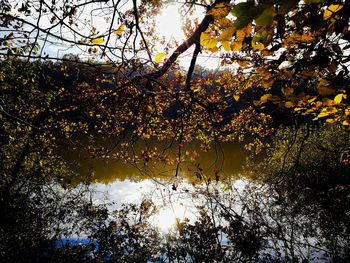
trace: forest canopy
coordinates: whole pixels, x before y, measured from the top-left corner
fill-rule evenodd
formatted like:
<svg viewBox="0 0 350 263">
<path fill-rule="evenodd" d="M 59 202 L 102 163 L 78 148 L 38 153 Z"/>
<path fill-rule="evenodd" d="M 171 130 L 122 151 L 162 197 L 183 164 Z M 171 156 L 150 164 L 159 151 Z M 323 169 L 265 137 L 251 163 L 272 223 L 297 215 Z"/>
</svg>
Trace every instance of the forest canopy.
<svg viewBox="0 0 350 263">
<path fill-rule="evenodd" d="M 257 138 L 246 147 L 260 149 L 262 144 L 261 138 L 269 134 L 269 128 L 265 127 L 272 112 L 278 111 L 308 119 L 349 124 L 348 88 L 349 38 L 348 26 L 349 16 L 347 1 L 250 1 L 237 3 L 224 0 L 177 3 L 184 21 L 185 41 L 181 43 L 174 39 L 166 43 L 156 32 L 156 18 L 163 8 L 173 3 L 161 1 L 78 1 L 6 1 L 1 4 L 1 55 L 4 59 L 13 58 L 24 59 L 23 69 L 32 61 L 41 61 L 43 67 L 62 72 L 64 76 L 72 82 L 75 98 L 66 98 L 71 104 L 63 111 L 82 112 L 88 117 L 94 117 L 93 124 L 81 123 L 63 124 L 66 133 L 79 127 L 80 131 L 92 126 L 100 127 L 97 132 L 104 134 L 122 135 L 127 125 L 132 132 L 131 141 L 136 137 L 147 138 L 156 136 L 160 139 L 169 138 L 181 142 L 199 138 L 203 143 L 203 148 L 209 149 L 213 140 L 242 140 L 247 133 Z M 223 69 L 210 74 L 199 74 L 194 71 L 199 53 L 218 54 Z M 187 68 L 179 66 L 181 55 L 191 47 L 192 58 Z M 3 114 L 9 113 L 10 101 L 2 99 Z M 66 48 L 71 54 L 53 53 L 58 47 Z M 66 93 L 71 96 L 72 91 L 50 92 L 62 97 Z M 12 113 L 29 124 L 27 117 Z M 112 120 L 113 116 L 118 116 L 118 120 Z"/>
</svg>

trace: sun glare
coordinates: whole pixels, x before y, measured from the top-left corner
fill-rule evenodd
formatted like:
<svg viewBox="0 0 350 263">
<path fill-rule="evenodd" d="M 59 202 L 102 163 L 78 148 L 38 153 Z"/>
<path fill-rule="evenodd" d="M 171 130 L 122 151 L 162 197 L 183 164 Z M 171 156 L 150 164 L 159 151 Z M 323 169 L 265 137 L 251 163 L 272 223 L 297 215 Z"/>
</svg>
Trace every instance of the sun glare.
<svg viewBox="0 0 350 263">
<path fill-rule="evenodd" d="M 181 28 L 182 24 L 181 21 L 181 17 L 178 11 L 178 8 L 174 5 L 169 5 L 161 11 L 161 13 L 158 18 L 157 25 L 157 30 L 159 35 L 164 36 L 167 41 L 174 39 L 178 41 L 180 41 L 184 39 L 184 35 L 182 30 Z"/>
<path fill-rule="evenodd" d="M 174 228 L 176 224 L 176 220 L 178 219 L 182 222 L 186 217 L 190 219 L 194 219 L 194 215 L 187 210 L 186 206 L 180 204 L 176 202 L 172 204 L 172 205 L 162 209 L 153 217 L 152 224 L 157 227 L 158 227 L 160 231 L 164 232 L 168 232 L 169 230 Z"/>
</svg>

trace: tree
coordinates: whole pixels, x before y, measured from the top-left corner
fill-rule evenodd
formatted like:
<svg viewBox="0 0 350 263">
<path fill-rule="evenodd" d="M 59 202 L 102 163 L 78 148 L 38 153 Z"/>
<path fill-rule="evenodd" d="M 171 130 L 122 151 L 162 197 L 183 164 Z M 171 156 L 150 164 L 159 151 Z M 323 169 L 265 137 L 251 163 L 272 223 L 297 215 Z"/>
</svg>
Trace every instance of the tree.
<svg viewBox="0 0 350 263">
<path fill-rule="evenodd" d="M 217 138 L 223 140 L 241 139 L 241 134 L 252 133 L 249 129 L 262 129 L 251 125 L 256 121 L 242 127 L 239 120 L 228 123 L 228 119 L 242 118 L 247 121 L 244 116 L 254 115 L 260 122 L 266 122 L 266 117 L 251 109 L 227 116 L 229 105 L 240 98 L 240 94 L 252 87 L 262 87 L 262 95 L 253 102 L 256 108 L 268 102 L 282 107 L 291 108 L 302 115 L 310 115 L 316 120 L 327 116 L 327 122 L 343 121 L 344 126 L 348 124 L 347 94 L 348 90 L 348 56 L 344 52 L 348 47 L 348 21 L 347 2 L 317 1 L 308 1 L 301 3 L 297 1 L 251 1 L 235 4 L 228 1 L 217 0 L 212 3 L 189 2 L 184 4 L 183 9 L 199 6 L 206 9 L 206 16 L 195 27 L 191 27 L 191 17 L 188 17 L 188 38 L 169 55 L 162 53 L 155 54 L 156 46 L 163 43 L 157 37 L 154 30 L 154 17 L 165 3 L 161 1 L 132 2 L 124 7 L 120 2 L 68 2 L 24 1 L 16 4 L 8 2 L 3 4 L 1 14 L 2 23 L 8 33 L 2 37 L 3 55 L 49 59 L 42 55 L 48 42 L 73 45 L 93 57 L 95 53 L 108 64 L 101 73 L 117 74 L 113 80 L 99 76 L 103 82 L 110 82 L 113 87 L 102 91 L 91 90 L 91 101 L 75 109 L 93 112 L 98 104 L 120 99 L 125 106 L 120 108 L 121 115 L 141 116 L 137 118 L 126 117 L 118 127 L 137 126 L 133 133 L 145 138 L 156 135 L 160 138 L 172 138 L 181 143 L 195 137 L 203 141 L 203 148 L 209 148 L 209 143 Z M 220 89 L 212 90 L 203 88 L 206 84 L 213 85 L 212 76 L 194 81 L 192 77 L 198 55 L 204 47 L 207 52 L 223 51 L 222 64 L 239 62 L 240 68 L 214 78 Z M 82 22 L 88 10 L 104 12 L 107 25 L 102 33 L 92 21 Z M 190 65 L 186 74 L 180 73 L 176 61 L 191 46 L 195 47 Z M 167 113 L 177 107 L 178 114 L 173 122 L 169 122 Z M 55 57 L 66 62 L 77 59 L 66 57 Z M 258 138 L 253 144 L 258 150 L 262 142 Z M 71 66 L 65 65 L 62 70 L 71 70 Z M 130 160 L 129 154 L 124 154 L 122 158 Z M 173 46 L 164 46 L 164 52 Z M 287 22 L 291 15 L 293 22 Z M 148 105 L 146 110 L 140 105 Z M 161 63 L 164 56 L 169 57 Z M 246 75 L 254 75 L 247 79 Z M 83 63 L 93 63 L 89 60 Z"/>
<path fill-rule="evenodd" d="M 190 91 L 192 73 L 201 45 L 209 52 L 228 51 L 223 57 L 223 63 L 240 62 L 240 69 L 261 76 L 262 87 L 267 90 L 275 83 L 282 92 L 280 97 L 265 95 L 256 104 L 264 103 L 269 100 L 289 108 L 297 106 L 297 111 L 311 107 L 310 112 L 322 118 L 326 114 L 335 115 L 335 120 L 343 120 L 347 124 L 344 102 L 347 94 L 348 57 L 347 52 L 349 39 L 348 26 L 349 18 L 347 1 L 260 1 L 249 1 L 236 4 L 229 1 L 218 0 L 212 3 L 202 2 L 189 2 L 184 4 L 183 9 L 199 6 L 206 8 L 206 15 L 196 28 L 189 26 L 188 39 L 177 47 L 160 68 L 158 64 L 165 53 L 154 54 L 156 43 L 161 42 L 154 33 L 154 17 L 165 4 L 163 1 L 144 1 L 139 4 L 134 1 L 124 8 L 120 2 L 99 1 L 78 3 L 64 1 L 57 3 L 26 1 L 16 4 L 5 2 L 2 6 L 1 20 L 9 33 L 4 35 L 1 43 L 5 48 L 5 54 L 28 57 L 42 57 L 43 49 L 37 45 L 45 46 L 47 41 L 73 45 L 93 54 L 98 53 L 101 57 L 119 68 L 126 66 L 141 71 L 143 76 L 138 76 L 131 79 L 128 85 L 145 78 L 147 91 L 151 87 L 151 83 L 166 73 L 170 66 L 174 65 L 177 58 L 192 45 L 196 46 L 186 81 L 186 90 Z M 107 25 L 102 33 L 96 28 L 92 21 L 82 24 L 81 19 L 85 19 L 84 9 L 104 12 Z M 336 96 L 333 107 L 327 98 Z M 143 69 L 151 69 L 150 74 L 144 74 Z M 163 50 L 169 50 L 172 46 L 165 46 Z M 16 39 L 21 40 L 20 44 L 14 43 Z M 316 96 L 320 96 L 310 103 L 309 101 Z M 322 115 L 316 114 L 321 110 Z M 59 34 L 60 30 L 66 34 Z"/>
<path fill-rule="evenodd" d="M 349 47 L 349 34 L 348 30 L 349 18 L 347 1 L 306 1 L 302 2 L 296 1 L 246 1 L 230 7 L 222 13 L 215 13 L 215 6 L 212 12 L 214 17 L 214 22 L 201 36 L 201 43 L 210 51 L 218 51 L 217 43 L 221 43 L 222 47 L 227 51 L 234 51 L 225 56 L 223 63 L 230 63 L 238 62 L 241 66 L 240 70 L 248 70 L 252 73 L 261 75 L 262 81 L 261 88 L 268 90 L 276 85 L 280 90 L 279 97 L 268 93 L 255 102 L 256 106 L 270 101 L 284 107 L 291 108 L 295 106 L 295 111 L 304 114 L 314 114 L 316 119 L 328 116 L 327 122 L 342 121 L 344 125 L 348 125 L 347 114 L 347 103 L 342 100 L 347 98 L 348 88 L 348 66 L 349 58 L 346 51 Z M 226 16 L 230 8 L 232 15 L 237 18 L 232 23 Z"/>
<path fill-rule="evenodd" d="M 47 240 L 55 255 L 67 256 L 70 251 L 80 260 L 90 252 L 103 262 L 108 256 L 117 261 L 122 257 L 132 262 L 144 255 L 149 260 L 163 260 L 154 248 L 161 244 L 158 233 L 144 222 L 131 223 L 128 208 L 120 212 L 113 225 L 106 209 L 95 207 L 81 197 L 75 200 L 80 206 L 77 212 L 78 220 L 90 234 L 89 246 L 69 245 L 58 248 L 54 243 L 57 238 L 74 233 L 69 229 L 58 229 L 55 237 L 47 235 L 47 230 L 57 222 L 55 218 L 45 221 L 46 211 L 56 210 L 50 206 L 61 201 L 61 187 L 70 194 L 71 177 L 78 177 L 79 162 L 64 159 L 64 152 L 77 151 L 84 158 L 122 161 L 135 166 L 146 175 L 151 175 L 159 163 L 172 166 L 171 175 L 176 178 L 186 157 L 196 159 L 198 152 L 184 150 L 184 144 L 199 139 L 203 150 L 209 150 L 213 143 L 219 141 L 244 141 L 247 148 L 260 152 L 274 131 L 270 114 L 282 108 L 296 116 L 296 121 L 315 121 L 338 122 L 347 127 L 349 120 L 348 94 L 349 90 L 348 54 L 349 42 L 349 1 L 249 1 L 236 4 L 226 0 L 185 2 L 182 11 L 188 14 L 185 31 L 188 39 L 180 44 L 173 42 L 166 44 L 159 39 L 154 28 L 154 16 L 165 5 L 165 1 L 133 1 L 124 5 L 122 1 L 79 1 L 71 0 L 53 1 L 5 1 L 0 3 L 1 91 L 0 95 L 1 163 L 1 199 L 8 222 L 14 219 L 26 226 L 23 235 L 15 225 L 7 224 L 1 225 L 1 231 L 7 234 L 16 249 L 5 244 L 10 241 L 5 234 L 1 249 L 13 258 L 18 256 L 17 251 L 43 255 L 38 245 Z M 234 258 L 237 262 L 258 260 L 261 253 L 270 247 L 282 246 L 291 258 L 299 256 L 295 251 L 304 229 L 294 221 L 295 215 L 313 234 L 319 227 L 307 223 L 309 219 L 325 220 L 321 228 L 328 232 L 333 216 L 317 217 L 294 212 L 307 204 L 300 201 L 298 194 L 301 190 L 310 199 L 309 191 L 324 198 L 319 188 L 313 189 L 309 185 L 323 178 L 328 182 L 331 171 L 348 171 L 347 167 L 334 162 L 333 156 L 327 169 L 322 171 L 317 166 L 323 163 L 312 150 L 314 144 L 303 153 L 309 130 L 305 134 L 297 135 L 299 149 L 289 148 L 285 141 L 275 144 L 287 147 L 287 152 L 280 152 L 278 157 L 273 156 L 274 166 L 283 175 L 267 172 L 258 176 L 274 180 L 283 178 L 280 188 L 265 188 L 247 193 L 248 199 L 234 196 L 232 200 L 240 200 L 244 209 L 242 216 L 207 188 L 201 193 L 220 210 L 216 211 L 209 207 L 196 224 L 179 223 L 179 237 L 169 237 L 167 247 L 159 250 L 180 261 L 218 259 L 218 255 L 226 255 L 228 260 Z M 237 63 L 235 67 L 210 74 L 197 74 L 195 70 L 199 52 L 222 52 L 222 65 Z M 330 198 L 339 198 L 346 219 L 347 195 L 343 183 L 330 188 Z M 278 205 L 272 208 L 259 206 L 268 192 L 274 193 L 268 204 L 275 204 L 274 198 L 280 196 L 280 202 L 292 208 L 285 211 Z M 184 70 L 176 62 L 192 45 L 195 49 L 188 69 Z M 196 163 L 194 175 L 209 185 L 211 180 Z M 199 22 L 192 18 L 191 10 L 205 7 L 205 17 Z M 62 56 L 49 49 L 61 45 L 73 53 Z M 229 246 L 224 249 L 216 236 L 228 234 Z M 151 137 L 165 142 L 162 150 L 149 144 Z M 92 171 L 84 172 L 83 181 L 88 184 L 95 179 Z M 60 209 L 58 218 L 69 219 L 69 209 Z M 290 169 L 286 171 L 278 165 L 281 155 Z M 94 20 L 101 16 L 106 23 L 100 29 Z M 226 227 L 214 224 L 217 217 L 228 223 Z M 337 242 L 338 234 L 331 242 L 330 247 L 349 243 Z M 181 240 L 183 246 L 179 248 L 172 247 L 172 241 Z M 97 238 L 101 248 L 96 251 L 92 238 Z M 139 247 L 139 242 L 152 243 L 152 247 Z M 137 141 L 144 141 L 143 148 L 137 148 Z M 50 201 L 50 192 L 46 189 L 52 189 L 54 202 Z M 324 209 L 321 204 L 314 202 L 315 207 Z M 287 224 L 279 224 L 279 217 Z M 31 240 L 38 233 L 38 239 Z M 216 245 L 209 249 L 211 242 Z"/>
</svg>

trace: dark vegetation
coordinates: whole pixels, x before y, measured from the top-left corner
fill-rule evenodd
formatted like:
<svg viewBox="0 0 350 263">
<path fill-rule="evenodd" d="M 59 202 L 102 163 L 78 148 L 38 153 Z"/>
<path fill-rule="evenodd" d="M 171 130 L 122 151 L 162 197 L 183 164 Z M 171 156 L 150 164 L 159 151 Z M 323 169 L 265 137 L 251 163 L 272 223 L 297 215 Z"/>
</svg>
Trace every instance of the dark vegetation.
<svg viewBox="0 0 350 263">
<path fill-rule="evenodd" d="M 157 209 L 149 200 L 137 205 L 126 206 L 119 211 L 109 211 L 106 206 L 97 206 L 90 199 L 90 190 L 88 185 L 93 179 L 89 173 L 77 174 L 72 167 L 79 164 L 79 160 L 66 160 L 61 148 L 74 152 L 74 138 L 88 138 L 81 145 L 89 146 L 89 142 L 98 142 L 99 134 L 96 120 L 74 109 L 82 105 L 72 100 L 79 92 L 78 86 L 90 83 L 85 87 L 93 87 L 93 82 L 89 83 L 89 79 L 77 79 L 74 75 L 67 77 L 58 71 L 63 65 L 40 68 L 40 74 L 36 74 L 38 64 L 29 64 L 30 71 L 26 70 L 26 78 L 38 78 L 30 84 L 19 81 L 17 68 L 24 66 L 20 60 L 2 61 L 7 64 L 6 84 L 3 88 L 3 100 L 13 101 L 12 109 L 6 110 L 2 125 L 2 172 L 1 203 L 3 218 L 1 226 L 2 236 L 1 241 L 2 261 L 33 262 L 47 261 L 98 262 L 110 261 L 121 262 L 203 262 L 233 262 L 280 261 L 284 258 L 312 258 L 312 252 L 308 257 L 304 254 L 307 249 L 320 249 L 325 256 L 333 258 L 335 262 L 344 262 L 348 260 L 349 235 L 348 231 L 349 195 L 349 163 L 348 158 L 349 130 L 338 125 L 309 124 L 281 125 L 275 133 L 264 158 L 252 156 L 246 167 L 245 175 L 252 180 L 244 192 L 229 190 L 221 192 L 220 185 L 212 184 L 208 174 L 204 174 L 199 165 L 193 172 L 203 184 L 190 194 L 204 196 L 207 205 L 200 207 L 197 222 L 179 222 L 175 231 L 164 235 L 150 225 L 147 220 Z M 78 121 L 86 123 L 89 132 L 86 136 L 79 130 L 67 131 L 66 127 Z M 76 176 L 86 183 L 73 188 L 69 187 L 70 181 Z M 29 86 L 32 90 L 29 97 L 23 93 Z M 86 158 L 94 158 L 86 147 Z M 64 111 L 67 107 L 74 110 L 68 114 Z M 237 211 L 236 205 L 242 206 L 244 211 Z M 225 185 L 232 187 L 232 183 L 226 180 Z M 16 73 L 11 80 L 11 70 Z M 81 239 L 70 239 L 75 235 Z M 66 122 L 60 127 L 59 122 Z M 263 161 L 258 164 L 257 158 Z"/>
<path fill-rule="evenodd" d="M 186 1 L 182 7 L 187 40 L 181 44 L 171 41 L 167 44 L 156 35 L 154 17 L 166 3 L 162 0 L 134 2 L 125 7 L 121 1 L 5 1 L 0 6 L 0 262 L 321 262 L 325 259 L 335 262 L 350 262 L 350 173 L 349 158 L 350 146 L 349 69 L 349 4 L 347 0 L 269 1 L 248 1 L 235 4 L 227 0 L 205 1 Z M 182 193 L 190 197 L 199 214 L 195 221 L 179 220 L 173 230 L 163 234 L 149 223 L 160 208 L 146 198 L 138 204 L 126 204 L 113 211 L 108 203 L 97 204 L 94 199 L 93 183 L 100 182 L 93 166 L 84 165 L 89 160 L 106 162 L 120 162 L 133 167 L 142 175 L 169 189 L 170 194 Z M 226 176 L 217 158 L 213 161 L 217 166 L 210 171 L 205 169 L 192 145 L 199 144 L 202 152 L 213 151 L 217 157 L 223 143 L 239 143 L 250 153 L 241 173 L 244 188 L 235 187 L 236 177 Z M 217 53 L 220 49 L 222 65 L 236 65 L 230 70 L 207 71 L 195 65 L 200 52 Z M 82 54 L 56 57 L 46 53 L 45 45 L 78 47 Z M 96 28 L 92 21 L 83 19 L 90 8 L 101 11 L 108 26 L 104 29 Z M 188 70 L 179 67 L 177 61 L 191 45 L 195 47 Z M 206 8 L 203 21 L 195 21 L 190 10 L 197 7 Z M 188 180 L 193 186 L 190 191 L 179 184 L 184 168 L 188 173 Z M 173 50 L 172 54 L 156 53 L 159 44 L 167 52 Z M 152 140 L 161 142 L 161 148 L 152 144 Z"/>
</svg>

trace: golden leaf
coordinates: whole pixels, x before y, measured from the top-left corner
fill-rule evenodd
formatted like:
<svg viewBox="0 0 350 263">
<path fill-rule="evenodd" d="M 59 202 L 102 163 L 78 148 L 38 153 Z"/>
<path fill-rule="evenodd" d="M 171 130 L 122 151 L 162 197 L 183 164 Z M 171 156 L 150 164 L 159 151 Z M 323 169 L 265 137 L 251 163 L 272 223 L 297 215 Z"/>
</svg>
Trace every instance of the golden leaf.
<svg viewBox="0 0 350 263">
<path fill-rule="evenodd" d="M 231 8 L 230 4 L 226 2 L 222 2 L 215 5 L 207 14 L 207 15 L 211 15 L 213 16 L 215 20 L 224 18 L 225 17 L 228 15 L 231 9 Z"/>
<path fill-rule="evenodd" d="M 315 35 L 310 32 L 306 32 L 302 35 L 301 36 L 301 41 L 309 44 L 310 43 L 314 43 L 316 41 L 315 36 Z"/>
<path fill-rule="evenodd" d="M 349 122 L 346 120 L 344 120 L 342 124 L 345 126 L 349 125 Z"/>
<path fill-rule="evenodd" d="M 92 39 L 91 42 L 91 43 L 95 44 L 99 45 L 97 44 L 102 44 L 104 42 L 103 39 L 99 38 L 94 38 L 96 39 Z"/>
<path fill-rule="evenodd" d="M 319 96 L 317 96 L 313 97 L 313 98 L 308 100 L 308 103 L 310 103 L 314 102 L 317 98 Z"/>
<path fill-rule="evenodd" d="M 324 104 L 320 101 L 317 101 L 315 105 L 316 107 L 317 108 L 318 108 Z"/>
<path fill-rule="evenodd" d="M 329 123 L 334 123 L 335 121 L 335 119 L 327 119 L 326 122 Z"/>
<path fill-rule="evenodd" d="M 160 63 L 163 57 L 167 56 L 166 55 L 165 53 L 159 53 L 155 55 L 155 59 L 156 63 Z"/>
<path fill-rule="evenodd" d="M 319 118 L 324 117 L 329 115 L 331 113 L 327 112 L 322 112 L 316 117 Z"/>
<path fill-rule="evenodd" d="M 285 107 L 288 108 L 294 107 L 294 103 L 290 101 L 286 101 L 288 102 L 285 102 Z"/>
<path fill-rule="evenodd" d="M 242 42 L 233 42 L 231 45 L 231 50 L 234 51 L 240 51 L 242 48 Z"/>
<path fill-rule="evenodd" d="M 218 40 L 221 41 L 229 41 L 231 40 L 233 35 L 235 31 L 235 28 L 233 27 L 229 27 L 225 29 L 219 37 Z"/>
<path fill-rule="evenodd" d="M 201 40 L 201 44 L 207 48 L 208 49 L 214 48 L 217 44 L 218 41 L 213 37 L 210 34 L 210 33 L 203 32 L 201 35 L 200 40 Z"/>
<path fill-rule="evenodd" d="M 271 79 L 268 79 L 262 82 L 262 87 L 267 90 L 267 89 L 271 89 L 270 88 L 273 84 L 275 80 L 274 78 L 269 78 Z"/>
<path fill-rule="evenodd" d="M 252 30 L 252 23 L 249 23 L 243 30 L 245 31 L 246 35 L 247 36 L 251 34 Z"/>
<path fill-rule="evenodd" d="M 265 49 L 265 48 L 264 44 L 260 43 L 256 44 L 256 42 L 252 42 L 252 45 L 253 49 L 258 50 L 260 51 Z"/>
<path fill-rule="evenodd" d="M 237 102 L 239 100 L 240 96 L 238 95 L 233 95 L 234 98 Z"/>
<path fill-rule="evenodd" d="M 245 67 L 248 63 L 248 61 L 246 60 L 237 60 L 237 62 L 241 67 Z"/>
<path fill-rule="evenodd" d="M 342 100 L 343 94 L 339 94 L 335 96 L 334 101 L 336 104 L 340 104 Z"/>
<path fill-rule="evenodd" d="M 223 46 L 226 51 L 231 51 L 231 47 L 229 41 L 221 41 L 222 46 Z"/>
<path fill-rule="evenodd" d="M 233 26 L 233 25 L 232 21 L 225 17 L 221 19 L 220 19 L 217 21 L 219 25 L 223 28 L 228 28 Z"/>
<path fill-rule="evenodd" d="M 124 31 L 124 25 L 122 25 L 124 24 L 120 25 L 118 29 L 113 33 L 119 35 Z"/>
<path fill-rule="evenodd" d="M 253 104 L 256 106 L 258 106 L 260 103 L 261 102 L 257 100 L 253 100 Z"/>
<path fill-rule="evenodd" d="M 242 42 L 244 39 L 246 35 L 246 33 L 244 29 L 240 29 L 242 30 L 237 30 L 236 33 L 236 38 L 238 42 Z"/>
<path fill-rule="evenodd" d="M 214 48 L 210 48 L 208 49 L 207 47 L 207 50 L 213 53 L 215 53 L 219 51 L 220 51 L 218 47 L 216 45 Z"/>
<path fill-rule="evenodd" d="M 345 108 L 345 116 L 349 116 L 350 114 L 350 108 L 349 106 L 346 110 Z"/>
<path fill-rule="evenodd" d="M 291 71 L 284 69 L 279 73 L 287 79 L 292 79 L 293 76 Z"/>
<path fill-rule="evenodd" d="M 332 4 L 324 11 L 323 15 L 323 19 L 326 20 L 330 18 L 333 14 L 338 12 L 339 11 L 343 8 L 343 5 L 340 5 Z"/>
<path fill-rule="evenodd" d="M 260 103 L 266 103 L 268 99 L 269 100 L 272 96 L 272 94 L 267 94 L 263 95 L 260 99 Z"/>
</svg>

